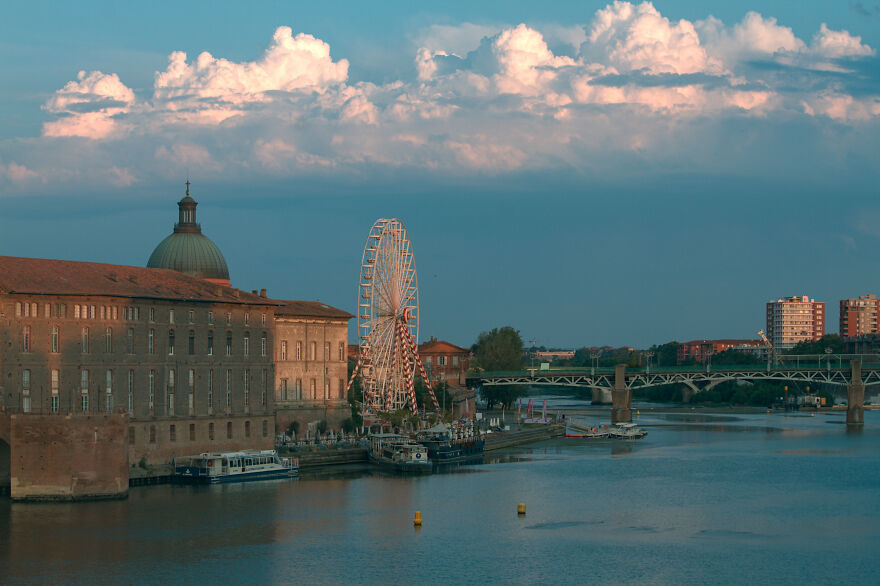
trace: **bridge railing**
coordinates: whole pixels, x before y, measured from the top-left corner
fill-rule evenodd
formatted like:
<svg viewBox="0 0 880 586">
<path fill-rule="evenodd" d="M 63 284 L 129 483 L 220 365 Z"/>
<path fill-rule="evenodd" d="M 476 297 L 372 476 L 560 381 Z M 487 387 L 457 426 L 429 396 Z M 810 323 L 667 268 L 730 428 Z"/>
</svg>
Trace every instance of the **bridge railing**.
<svg viewBox="0 0 880 586">
<path fill-rule="evenodd" d="M 714 364 L 710 361 L 703 364 L 680 366 L 653 366 L 627 367 L 627 373 L 638 374 L 686 373 L 690 372 L 721 371 L 765 371 L 769 370 L 778 372 L 796 370 L 849 370 L 851 360 L 860 360 L 863 365 L 880 365 L 880 354 L 812 354 L 810 355 L 781 355 L 776 363 L 744 364 L 736 365 Z M 473 379 L 520 377 L 527 375 L 532 377 L 557 376 L 614 375 L 616 367 L 552 367 L 548 369 L 528 368 L 517 371 L 490 371 L 468 373 L 467 377 Z"/>
</svg>

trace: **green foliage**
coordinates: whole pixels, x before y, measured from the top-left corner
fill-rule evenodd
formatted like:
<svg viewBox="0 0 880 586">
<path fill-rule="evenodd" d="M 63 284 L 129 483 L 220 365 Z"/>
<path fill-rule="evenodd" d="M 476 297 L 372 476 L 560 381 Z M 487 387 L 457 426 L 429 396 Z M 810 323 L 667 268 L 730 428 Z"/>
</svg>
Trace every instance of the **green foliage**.
<svg viewBox="0 0 880 586">
<path fill-rule="evenodd" d="M 827 334 L 817 341 L 807 341 L 798 343 L 794 347 L 782 354 L 825 354 L 827 348 L 831 348 L 831 353 L 839 354 L 844 352 L 844 343 L 841 337 L 836 334 Z"/>
<path fill-rule="evenodd" d="M 680 344 L 676 341 L 672 341 L 660 345 L 656 345 L 651 347 L 650 351 L 654 353 L 654 359 L 653 364 L 660 366 L 675 366 L 677 363 L 678 348 Z"/>
<path fill-rule="evenodd" d="M 297 437 L 300 427 L 300 422 L 295 420 L 290 422 L 287 432 L 290 437 Z"/>
<path fill-rule="evenodd" d="M 486 371 L 513 371 L 522 369 L 523 353 L 523 344 L 519 332 L 510 326 L 496 328 L 489 332 L 482 332 L 472 348 L 475 356 L 476 367 Z"/>
<path fill-rule="evenodd" d="M 633 395 L 640 400 L 652 402 L 683 402 L 683 395 L 681 385 L 674 384 L 643 388 L 635 390 Z"/>
<path fill-rule="evenodd" d="M 527 396 L 526 387 L 522 385 L 484 385 L 480 387 L 480 394 L 483 400 L 486 401 L 488 409 L 492 409 L 494 405 L 502 405 L 508 409 L 512 407 L 517 398 Z"/>
<path fill-rule="evenodd" d="M 762 358 L 751 352 L 745 352 L 728 349 L 712 356 L 712 364 L 721 365 L 738 365 L 761 364 L 765 363 L 766 359 Z"/>
<path fill-rule="evenodd" d="M 356 376 L 349 389 L 347 398 L 350 406 L 351 414 L 351 419 L 355 427 L 363 425 L 363 419 L 360 412 L 360 406 L 363 400 L 363 390 L 361 376 Z M 349 360 L 348 365 L 348 375 L 350 379 L 356 365 L 355 361 Z"/>
<path fill-rule="evenodd" d="M 348 418 L 343 420 L 341 424 L 342 431 L 346 433 L 352 433 L 356 427 L 352 418 Z"/>
<path fill-rule="evenodd" d="M 322 434 L 323 434 L 327 431 L 328 425 L 327 421 L 322 419 L 317 424 L 317 431 Z"/>
</svg>

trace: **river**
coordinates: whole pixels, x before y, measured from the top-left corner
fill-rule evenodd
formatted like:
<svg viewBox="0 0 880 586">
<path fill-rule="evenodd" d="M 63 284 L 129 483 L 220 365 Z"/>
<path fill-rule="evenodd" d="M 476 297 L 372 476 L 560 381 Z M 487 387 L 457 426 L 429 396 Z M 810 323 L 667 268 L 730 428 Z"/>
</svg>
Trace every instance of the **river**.
<svg viewBox="0 0 880 586">
<path fill-rule="evenodd" d="M 133 488 L 125 501 L 66 504 L 20 504 L 0 499 L 0 575 L 5 583 L 294 583 L 608 583 L 875 583 L 880 569 L 880 412 L 867 412 L 864 431 L 848 434 L 841 412 L 804 416 L 700 410 L 657 412 L 644 409 L 637 420 L 650 434 L 640 441 L 559 439 L 494 453 L 481 465 L 455 468 L 452 472 L 413 478 L 392 476 L 361 466 L 304 475 L 301 479 L 209 487 L 161 486 Z M 424 525 L 416 530 L 411 518 L 420 510 Z M 524 518 L 515 513 L 520 501 L 528 507 Z M 607 420 L 607 411 L 595 410 L 596 421 Z"/>
</svg>

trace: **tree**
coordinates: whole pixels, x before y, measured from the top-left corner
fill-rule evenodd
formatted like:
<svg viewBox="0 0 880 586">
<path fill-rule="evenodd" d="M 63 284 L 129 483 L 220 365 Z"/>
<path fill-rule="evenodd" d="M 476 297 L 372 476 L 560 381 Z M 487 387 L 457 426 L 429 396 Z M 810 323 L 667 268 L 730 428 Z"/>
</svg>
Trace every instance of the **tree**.
<svg viewBox="0 0 880 586">
<path fill-rule="evenodd" d="M 794 355 L 801 354 L 824 354 L 827 348 L 831 348 L 831 353 L 839 354 L 844 352 L 844 343 L 841 337 L 836 334 L 827 334 L 817 341 L 808 341 L 800 342 L 785 353 Z"/>
<path fill-rule="evenodd" d="M 489 332 L 482 332 L 472 347 L 477 368 L 487 371 L 512 371 L 521 369 L 523 362 L 523 344 L 519 332 L 510 326 L 496 328 Z M 480 393 L 490 409 L 497 403 L 510 407 L 517 398 L 526 394 L 525 387 L 514 385 L 482 385 Z"/>
</svg>

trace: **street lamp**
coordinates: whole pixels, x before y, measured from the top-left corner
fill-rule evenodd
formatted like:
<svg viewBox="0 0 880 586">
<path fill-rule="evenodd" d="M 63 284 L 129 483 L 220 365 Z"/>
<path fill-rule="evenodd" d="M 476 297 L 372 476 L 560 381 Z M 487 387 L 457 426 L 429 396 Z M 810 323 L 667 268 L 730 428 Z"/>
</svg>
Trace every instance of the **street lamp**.
<svg viewBox="0 0 880 586">
<path fill-rule="evenodd" d="M 655 353 L 650 351 L 645 353 L 646 359 L 646 373 L 650 374 L 650 363 L 651 359 L 654 354 Z"/>
</svg>

